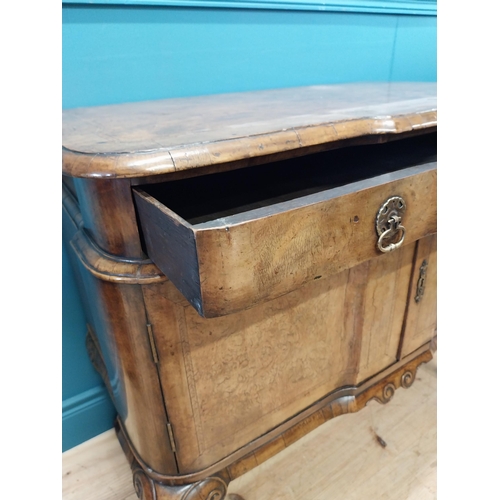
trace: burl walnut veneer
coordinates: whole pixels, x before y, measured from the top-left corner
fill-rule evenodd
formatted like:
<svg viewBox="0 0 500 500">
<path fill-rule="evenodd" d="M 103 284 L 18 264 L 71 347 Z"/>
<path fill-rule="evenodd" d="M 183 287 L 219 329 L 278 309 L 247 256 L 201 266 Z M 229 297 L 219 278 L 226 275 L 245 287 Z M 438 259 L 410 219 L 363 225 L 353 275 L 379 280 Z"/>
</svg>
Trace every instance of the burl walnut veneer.
<svg viewBox="0 0 500 500">
<path fill-rule="evenodd" d="M 228 482 L 267 459 L 330 418 L 361 409 L 370 398 L 387 403 L 397 388 L 412 385 L 418 365 L 431 359 L 436 343 L 436 85 L 425 83 L 394 83 L 321 86 L 175 99 L 70 110 L 63 114 L 63 199 L 64 227 L 86 307 L 89 329 L 87 346 L 96 369 L 101 373 L 117 410 L 116 433 L 131 464 L 136 492 L 142 500 L 223 500 Z"/>
</svg>

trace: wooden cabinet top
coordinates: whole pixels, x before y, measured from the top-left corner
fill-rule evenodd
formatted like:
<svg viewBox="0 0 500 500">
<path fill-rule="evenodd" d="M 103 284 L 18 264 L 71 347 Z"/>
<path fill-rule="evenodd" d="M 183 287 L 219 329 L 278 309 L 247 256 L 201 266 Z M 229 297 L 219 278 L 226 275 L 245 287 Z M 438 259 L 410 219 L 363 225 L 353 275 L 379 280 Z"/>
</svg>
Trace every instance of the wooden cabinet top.
<svg viewBox="0 0 500 500">
<path fill-rule="evenodd" d="M 437 126 L 436 83 L 359 83 L 357 84 L 327 85 L 171 99 L 66 110 L 63 114 L 63 174 L 78 177 L 109 178 L 140 178 L 209 166 L 287 152 L 328 144 L 336 141 L 370 135 L 402 133 Z"/>
</svg>

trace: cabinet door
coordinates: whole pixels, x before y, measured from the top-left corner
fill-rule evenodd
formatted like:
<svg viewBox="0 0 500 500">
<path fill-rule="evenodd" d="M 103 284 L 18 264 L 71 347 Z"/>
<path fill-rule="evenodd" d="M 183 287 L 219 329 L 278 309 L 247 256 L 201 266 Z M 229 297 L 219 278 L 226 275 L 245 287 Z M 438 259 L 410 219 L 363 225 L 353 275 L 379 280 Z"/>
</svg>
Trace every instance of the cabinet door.
<svg viewBox="0 0 500 500">
<path fill-rule="evenodd" d="M 396 362 L 406 308 L 406 302 L 412 270 L 415 244 L 410 244 L 328 277 L 313 281 L 283 296 L 237 313 L 216 318 L 202 318 L 170 281 L 143 287 L 148 317 L 155 338 L 160 376 L 170 423 L 175 430 L 178 464 L 183 473 L 193 472 L 210 466 L 290 419 L 340 387 L 358 385 Z"/>
<path fill-rule="evenodd" d="M 432 235 L 417 241 L 416 258 L 410 289 L 407 316 L 401 347 L 400 358 L 404 357 L 432 339 L 437 332 L 437 235 Z"/>
</svg>

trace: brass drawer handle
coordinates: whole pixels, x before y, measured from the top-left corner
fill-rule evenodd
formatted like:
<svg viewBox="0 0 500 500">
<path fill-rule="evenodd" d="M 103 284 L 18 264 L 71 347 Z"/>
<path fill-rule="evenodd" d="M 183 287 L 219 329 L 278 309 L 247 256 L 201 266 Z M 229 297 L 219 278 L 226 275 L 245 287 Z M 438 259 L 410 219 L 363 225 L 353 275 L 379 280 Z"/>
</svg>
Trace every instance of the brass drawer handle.
<svg viewBox="0 0 500 500">
<path fill-rule="evenodd" d="M 406 204 L 400 196 L 395 196 L 388 199 L 380 208 L 377 214 L 376 221 L 376 228 L 378 236 L 377 246 L 380 251 L 384 253 L 392 252 L 402 246 L 405 237 L 406 229 L 401 223 L 402 217 L 406 209 Z"/>
<path fill-rule="evenodd" d="M 403 243 L 405 235 L 406 228 L 393 219 L 389 221 L 391 223 L 391 227 L 381 234 L 378 240 L 377 245 L 380 251 L 385 253 L 390 252 L 400 247 Z M 390 243 L 386 246 L 383 246 L 383 241 L 386 237 L 388 238 L 399 231 L 403 232 L 402 233 L 399 240 L 395 243 Z"/>
</svg>

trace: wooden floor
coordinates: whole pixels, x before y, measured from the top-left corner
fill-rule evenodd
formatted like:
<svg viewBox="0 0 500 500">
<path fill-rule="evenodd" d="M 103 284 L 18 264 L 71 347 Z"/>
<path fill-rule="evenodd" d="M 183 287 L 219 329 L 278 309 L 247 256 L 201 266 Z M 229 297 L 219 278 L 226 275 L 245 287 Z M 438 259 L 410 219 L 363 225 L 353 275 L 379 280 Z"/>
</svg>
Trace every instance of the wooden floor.
<svg viewBox="0 0 500 500">
<path fill-rule="evenodd" d="M 337 417 L 329 421 L 263 464 L 242 476 L 229 485 L 229 492 L 241 494 L 246 500 L 436 500 L 436 385 L 437 365 L 435 359 L 419 368 L 415 382 L 409 389 L 399 389 L 390 403 L 384 406 L 372 400 L 360 413 Z M 68 500 L 132 500 L 137 498 L 132 485 L 130 469 L 113 431 L 109 431 L 63 454 L 63 499 Z"/>
</svg>

